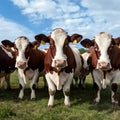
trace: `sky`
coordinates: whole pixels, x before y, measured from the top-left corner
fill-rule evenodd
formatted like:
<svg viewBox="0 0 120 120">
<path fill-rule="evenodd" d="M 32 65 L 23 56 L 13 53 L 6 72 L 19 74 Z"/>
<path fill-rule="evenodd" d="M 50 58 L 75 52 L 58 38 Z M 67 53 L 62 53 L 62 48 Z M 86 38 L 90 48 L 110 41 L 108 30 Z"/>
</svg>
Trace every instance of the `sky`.
<svg viewBox="0 0 120 120">
<path fill-rule="evenodd" d="M 13 43 L 16 38 L 20 36 L 24 36 L 28 37 L 31 42 L 35 40 L 34 36 L 41 33 L 46 35 L 48 36 L 53 29 L 58 28 L 62 28 L 67 32 L 69 36 L 75 33 L 81 34 L 83 36 L 83 40 L 85 38 L 93 39 L 95 34 L 99 33 L 100 32 L 107 32 L 111 34 L 114 38 L 119 37 L 120 37 L 120 0 L 0 0 L 0 42 L 5 39 L 11 40 Z M 41 45 L 41 49 L 48 46 L 48 44 L 46 45 Z M 82 48 L 79 42 L 77 45 L 78 48 Z"/>
</svg>

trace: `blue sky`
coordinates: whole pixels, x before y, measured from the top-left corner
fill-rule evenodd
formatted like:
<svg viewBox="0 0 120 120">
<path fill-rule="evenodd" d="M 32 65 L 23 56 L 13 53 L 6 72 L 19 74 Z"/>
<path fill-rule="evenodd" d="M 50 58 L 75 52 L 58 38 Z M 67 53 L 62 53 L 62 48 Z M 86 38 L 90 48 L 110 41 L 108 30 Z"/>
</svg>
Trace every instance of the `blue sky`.
<svg viewBox="0 0 120 120">
<path fill-rule="evenodd" d="M 108 32 L 114 36 L 112 37 L 120 37 L 120 9 L 119 4 L 120 6 L 120 0 L 0 0 L 0 41 L 4 39 L 8 39 L 12 41 L 13 41 L 18 37 L 22 35 L 24 35 L 30 39 L 30 41 L 34 41 L 34 37 L 36 34 L 43 33 L 47 35 L 49 35 L 52 30 L 60 27 L 64 29 L 68 32 L 69 35 L 72 35 L 74 33 L 78 33 L 82 35 L 83 35 L 83 39 L 88 38 L 93 39 L 94 35 L 98 33 L 103 31 Z M 77 45 L 79 49 L 81 47 L 78 43 Z"/>
</svg>

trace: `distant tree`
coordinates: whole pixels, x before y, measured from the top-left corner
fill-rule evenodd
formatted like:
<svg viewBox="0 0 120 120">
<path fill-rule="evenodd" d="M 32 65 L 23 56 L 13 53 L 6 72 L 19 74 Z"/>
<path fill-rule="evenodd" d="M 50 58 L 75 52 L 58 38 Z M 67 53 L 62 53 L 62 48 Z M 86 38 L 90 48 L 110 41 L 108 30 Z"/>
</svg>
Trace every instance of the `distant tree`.
<svg viewBox="0 0 120 120">
<path fill-rule="evenodd" d="M 81 54 L 87 51 L 85 50 L 87 49 L 82 48 L 79 49 L 79 50 Z"/>
</svg>

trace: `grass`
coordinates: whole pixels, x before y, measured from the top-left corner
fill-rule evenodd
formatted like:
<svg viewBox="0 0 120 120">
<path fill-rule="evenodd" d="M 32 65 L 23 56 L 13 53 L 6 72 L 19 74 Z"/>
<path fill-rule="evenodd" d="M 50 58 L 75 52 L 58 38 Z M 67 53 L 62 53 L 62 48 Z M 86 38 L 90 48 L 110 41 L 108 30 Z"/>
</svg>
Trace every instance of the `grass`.
<svg viewBox="0 0 120 120">
<path fill-rule="evenodd" d="M 19 91 L 19 84 L 16 72 L 14 72 L 11 77 L 11 80 L 12 90 L 10 91 L 4 89 L 0 89 L 0 120 L 119 120 L 120 118 L 120 103 L 118 106 L 116 111 L 114 111 L 111 102 L 111 95 L 109 85 L 106 90 L 102 90 L 101 95 L 101 100 L 99 104 L 95 106 L 92 105 L 93 95 L 94 95 L 91 76 L 87 76 L 86 83 L 86 88 L 85 90 L 74 88 L 72 86 L 71 91 L 70 99 L 71 101 L 71 107 L 66 107 L 63 102 L 64 102 L 64 97 L 62 91 L 57 91 L 55 95 L 55 107 L 50 109 L 47 106 L 48 99 L 49 97 L 47 88 L 44 88 L 42 78 L 40 78 L 39 87 L 39 88 L 36 92 L 37 99 L 35 101 L 31 101 L 30 98 L 30 91 L 28 83 L 25 89 L 25 94 L 24 99 L 20 101 L 17 99 Z M 120 85 L 119 87 L 118 93 L 119 99 L 119 104 L 120 102 Z"/>
</svg>

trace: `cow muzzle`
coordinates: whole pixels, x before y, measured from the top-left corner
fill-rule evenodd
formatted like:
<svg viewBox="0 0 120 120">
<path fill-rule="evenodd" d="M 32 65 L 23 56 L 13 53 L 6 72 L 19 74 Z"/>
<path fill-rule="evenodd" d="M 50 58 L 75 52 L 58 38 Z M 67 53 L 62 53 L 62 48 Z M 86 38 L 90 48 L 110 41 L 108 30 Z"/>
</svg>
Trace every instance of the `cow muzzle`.
<svg viewBox="0 0 120 120">
<path fill-rule="evenodd" d="M 107 70 L 111 69 L 111 64 L 108 62 L 101 61 L 103 62 L 98 62 L 97 67 L 97 69 Z"/>
<path fill-rule="evenodd" d="M 63 68 L 67 66 L 67 61 L 65 60 L 54 60 L 55 66 L 55 67 L 59 68 Z"/>
<path fill-rule="evenodd" d="M 20 61 L 16 63 L 16 67 L 21 69 L 25 69 L 27 66 L 26 62 L 22 61 Z"/>
</svg>

